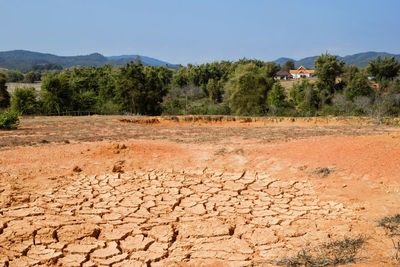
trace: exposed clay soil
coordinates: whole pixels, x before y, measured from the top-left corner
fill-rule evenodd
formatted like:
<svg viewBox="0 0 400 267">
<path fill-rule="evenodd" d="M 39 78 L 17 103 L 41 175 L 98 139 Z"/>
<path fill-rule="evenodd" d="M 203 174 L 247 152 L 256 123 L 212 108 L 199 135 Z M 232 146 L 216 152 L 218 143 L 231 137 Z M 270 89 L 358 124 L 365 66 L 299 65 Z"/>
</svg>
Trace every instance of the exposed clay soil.
<svg viewBox="0 0 400 267">
<path fill-rule="evenodd" d="M 284 256 L 291 256 L 307 244 L 314 246 L 345 237 L 365 236 L 368 240 L 360 254 L 359 266 L 395 265 L 392 241 L 376 223 L 382 217 L 399 213 L 400 193 L 400 128 L 385 126 L 377 126 L 365 120 L 337 119 L 265 119 L 217 121 L 185 118 L 157 118 L 101 117 L 93 116 L 72 118 L 22 118 L 19 130 L 0 132 L 0 265 L 19 266 L 49 265 L 72 266 L 212 266 L 269 266 Z M 319 173 L 320 168 L 328 168 L 328 173 Z"/>
</svg>

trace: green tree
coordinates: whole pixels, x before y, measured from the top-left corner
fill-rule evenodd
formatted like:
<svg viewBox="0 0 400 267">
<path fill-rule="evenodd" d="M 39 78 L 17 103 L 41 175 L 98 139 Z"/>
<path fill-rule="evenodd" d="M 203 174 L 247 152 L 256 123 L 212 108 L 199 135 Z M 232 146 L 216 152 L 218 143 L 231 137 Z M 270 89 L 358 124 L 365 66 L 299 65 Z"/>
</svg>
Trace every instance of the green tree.
<svg viewBox="0 0 400 267">
<path fill-rule="evenodd" d="M 130 63 L 123 67 L 119 67 L 119 72 L 117 78 L 115 92 L 116 93 L 115 100 L 120 107 L 120 111 L 128 111 L 135 114 L 145 114 L 141 109 L 142 103 L 141 103 L 143 95 L 145 83 L 145 77 L 142 65 Z"/>
<path fill-rule="evenodd" d="M 284 65 L 280 68 L 285 71 L 290 72 L 290 70 L 294 70 L 295 68 L 295 66 L 294 61 L 290 60 L 288 61 L 286 61 Z"/>
<path fill-rule="evenodd" d="M 35 81 L 39 81 L 41 76 L 39 72 L 29 71 L 31 72 L 26 73 L 24 76 L 24 82 L 29 83 L 34 83 Z"/>
<path fill-rule="evenodd" d="M 345 65 L 343 68 L 343 72 L 341 76 L 340 75 L 341 81 L 342 81 L 346 84 L 348 84 L 359 71 L 360 73 L 360 69 L 357 66 L 353 65 Z"/>
<path fill-rule="evenodd" d="M 99 83 L 99 68 L 91 67 L 84 67 L 82 68 L 74 68 L 71 70 L 64 71 L 63 73 L 68 81 L 68 86 L 72 93 L 71 100 L 72 105 L 71 109 L 78 111 L 92 111 L 96 109 L 96 105 L 98 101 Z"/>
<path fill-rule="evenodd" d="M 279 66 L 273 62 L 268 62 L 264 64 L 263 70 L 267 76 L 272 78 L 276 76 L 275 75 L 279 70 Z"/>
<path fill-rule="evenodd" d="M 142 101 L 143 105 L 141 105 L 141 114 L 156 115 L 160 115 L 162 111 L 161 106 L 164 97 L 167 93 L 167 89 L 164 83 L 163 79 L 160 78 L 160 72 L 164 72 L 162 68 L 158 68 L 153 66 L 149 66 L 144 69 L 145 78 L 145 82 L 144 91 L 142 94 Z"/>
<path fill-rule="evenodd" d="M 326 53 L 321 55 L 322 56 L 317 57 L 314 63 L 315 67 L 315 73 L 318 77 L 319 81 L 323 84 L 332 95 L 335 91 L 336 78 L 340 76 L 343 72 L 343 68 L 345 64 L 343 60 L 339 61 L 337 57 Z"/>
<path fill-rule="evenodd" d="M 9 82 L 22 82 L 24 80 L 24 76 L 22 72 L 18 71 L 13 71 L 11 70 L 6 72 L 6 81 Z"/>
<path fill-rule="evenodd" d="M 187 68 L 181 67 L 174 73 L 172 81 L 172 85 L 176 87 L 182 88 L 188 85 L 189 83 L 188 72 Z"/>
<path fill-rule="evenodd" d="M 316 82 L 315 87 L 317 89 L 318 97 L 320 101 L 320 106 L 323 107 L 326 103 L 330 103 L 331 100 L 337 90 L 336 83 L 336 78 L 340 76 L 343 72 L 343 68 L 345 64 L 343 60 L 339 61 L 337 57 L 326 53 L 327 54 L 323 54 L 317 58 L 314 63 L 315 67 L 315 73 L 318 77 L 318 81 Z"/>
<path fill-rule="evenodd" d="M 295 84 L 290 90 L 290 97 L 293 104 L 302 115 L 311 116 L 315 114 L 318 108 L 319 99 L 317 92 L 312 84 L 306 78 L 299 83 Z"/>
<path fill-rule="evenodd" d="M 21 88 L 16 88 L 11 96 L 11 109 L 18 112 L 19 114 L 23 115 L 34 114 L 38 112 L 39 111 L 38 94 L 34 87 L 25 87 Z"/>
<path fill-rule="evenodd" d="M 284 91 L 284 89 L 279 83 L 275 83 L 272 87 L 272 88 L 268 93 L 268 100 L 267 98 L 268 106 L 270 107 L 275 106 L 273 107 L 280 108 L 286 106 L 286 95 Z"/>
<path fill-rule="evenodd" d="M 6 82 L 6 78 L 4 74 L 2 73 L 0 73 L 0 109 L 2 109 L 7 108 L 10 104 L 10 96 L 7 90 Z"/>
<path fill-rule="evenodd" d="M 50 73 L 43 78 L 41 89 L 41 98 L 44 112 L 51 113 L 58 113 L 64 111 L 70 110 L 72 106 L 72 91 L 69 86 L 67 74 L 65 73 L 58 74 Z"/>
<path fill-rule="evenodd" d="M 210 100 L 214 102 L 212 103 L 219 103 L 222 101 L 223 87 L 224 85 L 222 80 L 210 79 L 209 79 L 206 87 Z"/>
<path fill-rule="evenodd" d="M 229 106 L 234 113 L 240 115 L 261 115 L 266 113 L 267 107 L 267 95 L 269 90 L 271 89 L 274 82 L 273 78 L 269 74 L 269 70 L 263 67 L 260 67 L 253 63 L 243 65 L 239 65 L 226 84 L 225 89 Z"/>
<path fill-rule="evenodd" d="M 371 96 L 373 93 L 373 91 L 369 84 L 369 82 L 367 74 L 363 71 L 358 71 L 354 73 L 351 74 L 353 75 L 348 78 L 346 78 L 346 84 L 344 92 L 344 95 L 347 99 L 352 100 L 357 97 L 360 96 Z"/>
<path fill-rule="evenodd" d="M 97 68 L 98 91 L 97 104 L 97 110 L 109 112 L 113 112 L 118 110 L 118 105 L 114 101 L 115 97 L 116 79 L 116 72 L 112 67 L 108 64 L 102 67 Z"/>
<path fill-rule="evenodd" d="M 384 57 L 383 59 L 379 56 L 378 55 L 377 59 L 370 61 L 368 65 L 367 70 L 370 74 L 376 78 L 381 87 L 386 87 L 385 84 L 386 83 L 394 78 L 398 75 L 400 68 L 400 64 L 399 60 L 394 58 L 395 57 Z"/>
<path fill-rule="evenodd" d="M 115 91 L 116 95 L 115 100 L 120 106 L 120 111 L 128 111 L 136 114 L 151 115 L 157 115 L 161 114 L 161 104 L 167 92 L 167 88 L 166 83 L 168 82 L 165 75 L 168 75 L 164 68 L 158 68 L 153 66 L 145 67 L 140 64 L 128 64 L 124 67 L 121 67 L 118 74 Z"/>
</svg>

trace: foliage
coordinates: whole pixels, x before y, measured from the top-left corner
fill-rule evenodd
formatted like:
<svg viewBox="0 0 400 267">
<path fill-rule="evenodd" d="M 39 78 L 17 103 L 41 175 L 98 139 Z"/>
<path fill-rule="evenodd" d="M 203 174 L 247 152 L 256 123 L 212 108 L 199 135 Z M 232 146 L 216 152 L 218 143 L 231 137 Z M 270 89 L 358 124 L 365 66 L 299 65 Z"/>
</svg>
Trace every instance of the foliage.
<svg viewBox="0 0 400 267">
<path fill-rule="evenodd" d="M 344 92 L 345 97 L 348 99 L 352 100 L 356 97 L 361 96 L 370 96 L 373 94 L 373 90 L 370 86 L 367 74 L 363 71 L 355 71 L 357 72 L 353 73 L 346 78 L 346 84 Z"/>
<path fill-rule="evenodd" d="M 384 90 L 376 92 L 370 87 L 373 83 L 368 80 L 367 72 L 354 66 L 345 66 L 334 56 L 323 54 L 315 62 L 318 80 L 312 83 L 307 78 L 294 83 L 288 94 L 278 81 L 273 80 L 279 66 L 274 63 L 251 59 L 241 59 L 235 62 L 223 61 L 197 65 L 190 65 L 173 70 L 164 67 L 144 66 L 139 59 L 122 67 L 114 68 L 110 64 L 99 67 L 75 67 L 63 70 L 44 73 L 31 71 L 25 74 L 25 81 L 33 82 L 42 76 L 42 87 L 38 98 L 34 96 L 35 92 L 31 90 L 17 91 L 13 99 L 13 108 L 24 114 L 41 113 L 58 113 L 66 111 L 111 112 L 126 112 L 147 115 L 167 114 L 171 115 L 188 114 L 231 115 L 229 114 L 255 116 L 268 115 L 293 116 L 340 115 L 367 115 L 381 122 L 385 116 L 394 116 L 400 114 L 400 79 L 386 80 Z M 8 94 L 5 85 L 5 76 L 0 74 L 0 102 L 5 109 L 8 105 L 7 98 Z M 292 68 L 294 62 L 289 62 L 283 67 Z M 19 75 L 18 72 L 10 72 L 14 75 Z"/>
<path fill-rule="evenodd" d="M 399 72 L 400 68 L 400 64 L 399 60 L 394 58 L 395 57 L 384 57 L 382 60 L 381 56 L 379 56 L 374 60 L 370 61 L 368 65 L 367 70 L 371 75 L 375 77 L 380 84 L 384 83 L 386 81 L 391 80 L 397 76 Z"/>
<path fill-rule="evenodd" d="M 16 129 L 19 123 L 19 115 L 16 111 L 8 110 L 10 109 L 0 112 L 0 129 Z"/>
<path fill-rule="evenodd" d="M 315 73 L 318 77 L 320 83 L 319 90 L 327 90 L 328 94 L 333 94 L 335 91 L 336 78 L 342 74 L 344 65 L 344 61 L 339 62 L 337 56 L 331 55 L 327 53 L 325 54 L 321 54 L 315 61 Z"/>
<path fill-rule="evenodd" d="M 12 110 L 17 112 L 22 115 L 33 114 L 38 113 L 40 105 L 39 106 L 38 99 L 38 94 L 34 87 L 25 87 L 23 88 L 16 88 L 11 97 L 11 108 Z"/>
<path fill-rule="evenodd" d="M 306 79 L 304 79 L 299 83 L 294 85 L 290 90 L 290 99 L 294 105 L 303 116 L 313 116 L 316 112 L 318 108 L 318 104 L 319 100 L 317 94 L 317 92 L 312 84 Z"/>
<path fill-rule="evenodd" d="M 286 61 L 284 65 L 281 68 L 281 70 L 283 70 L 287 72 L 290 72 L 290 70 L 294 70 L 295 69 L 295 65 L 294 61 L 290 60 L 288 61 Z"/>
<path fill-rule="evenodd" d="M 58 113 L 64 111 L 71 110 L 72 104 L 72 91 L 68 84 L 68 78 L 66 73 L 62 73 L 59 75 L 53 74 L 49 74 L 44 77 L 41 88 L 41 98 L 43 105 L 43 111 L 49 113 Z"/>
<path fill-rule="evenodd" d="M 24 78 L 24 76 L 22 72 L 20 71 L 16 71 L 10 70 L 6 72 L 6 81 L 9 82 L 23 82 Z"/>
<path fill-rule="evenodd" d="M 124 67 L 121 67 L 118 74 L 115 91 L 116 95 L 115 98 L 120 106 L 120 110 L 124 111 L 128 111 L 135 114 L 152 115 L 157 115 L 161 114 L 161 105 L 163 98 L 167 93 L 167 89 L 165 85 L 168 81 L 168 77 L 165 77 L 167 71 L 162 67 L 148 67 L 144 68 L 141 64 L 128 64 Z"/>
<path fill-rule="evenodd" d="M 210 100 L 214 102 L 214 103 L 218 103 L 222 102 L 223 89 L 224 85 L 223 80 L 209 79 L 207 85 L 206 84 L 206 89 L 208 93 Z"/>
<path fill-rule="evenodd" d="M 266 66 L 260 67 L 253 63 L 250 63 L 238 66 L 230 78 L 225 87 L 229 106 L 234 114 L 241 115 L 261 115 L 266 113 L 267 107 L 267 96 L 269 91 L 274 83 L 271 73 L 270 68 Z"/>
<path fill-rule="evenodd" d="M 40 72 L 37 72 L 31 71 L 27 73 L 24 76 L 24 82 L 29 83 L 34 83 L 36 81 L 40 81 L 41 77 L 41 76 Z"/>
<path fill-rule="evenodd" d="M 0 73 L 0 109 L 6 108 L 9 106 L 10 102 L 10 96 L 7 90 L 6 82 L 6 78 L 4 74 L 2 73 Z"/>
<path fill-rule="evenodd" d="M 287 97 L 284 91 L 284 89 L 279 83 L 275 83 L 272 87 L 272 88 L 268 93 L 267 102 L 269 110 L 269 112 L 273 115 L 278 115 L 282 109 L 283 108 L 287 106 Z"/>
</svg>

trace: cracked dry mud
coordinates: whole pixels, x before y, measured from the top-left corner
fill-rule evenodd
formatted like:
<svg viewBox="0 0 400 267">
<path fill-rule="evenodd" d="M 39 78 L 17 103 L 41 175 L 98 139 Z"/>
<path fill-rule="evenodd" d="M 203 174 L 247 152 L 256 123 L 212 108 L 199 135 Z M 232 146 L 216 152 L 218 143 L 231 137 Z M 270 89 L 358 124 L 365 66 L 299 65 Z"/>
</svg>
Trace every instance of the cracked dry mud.
<svg viewBox="0 0 400 267">
<path fill-rule="evenodd" d="M 292 248 L 297 248 L 305 240 L 318 240 L 323 233 L 316 228 L 315 221 L 328 223 L 332 220 L 352 220 L 352 212 L 339 203 L 332 201 L 320 202 L 308 181 L 281 181 L 264 173 L 226 173 L 207 170 L 186 172 L 151 170 L 108 175 L 75 175 L 72 182 L 25 196 L 26 200 L 17 206 L 11 206 L 0 209 L 0 265 L 17 266 L 47 265 L 78 266 L 174 266 L 181 262 L 193 263 L 220 260 L 232 266 L 267 265 Z"/>
</svg>

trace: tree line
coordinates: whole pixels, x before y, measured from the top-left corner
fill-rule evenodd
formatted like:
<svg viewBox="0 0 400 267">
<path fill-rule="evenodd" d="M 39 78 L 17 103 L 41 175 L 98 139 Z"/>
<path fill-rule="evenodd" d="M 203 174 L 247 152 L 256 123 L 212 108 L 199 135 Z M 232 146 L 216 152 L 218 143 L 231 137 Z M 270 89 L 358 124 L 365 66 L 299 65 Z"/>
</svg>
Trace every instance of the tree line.
<svg viewBox="0 0 400 267">
<path fill-rule="evenodd" d="M 146 115 L 175 115 L 192 114 L 266 116 L 313 116 L 336 115 L 370 115 L 378 118 L 389 115 L 400 115 L 400 81 L 399 76 L 400 62 L 392 57 L 378 58 L 370 62 L 366 69 L 346 64 L 335 56 L 328 54 L 323 54 L 315 60 L 315 73 L 318 78 L 314 83 L 305 78 L 295 82 L 291 88 L 284 88 L 274 75 L 281 69 L 287 70 L 295 67 L 292 61 L 280 66 L 274 63 L 251 59 L 242 59 L 236 62 L 224 61 L 182 67 L 177 70 L 172 70 L 165 67 L 143 66 L 139 60 L 117 68 L 106 65 L 102 67 L 83 67 L 43 73 L 41 77 L 42 84 L 40 93 L 33 88 L 17 88 L 11 96 L 7 92 L 5 85 L 7 78 L 4 74 L 0 74 L 0 108 L 10 107 L 21 114 L 56 113 L 68 111 L 119 112 Z"/>
</svg>

